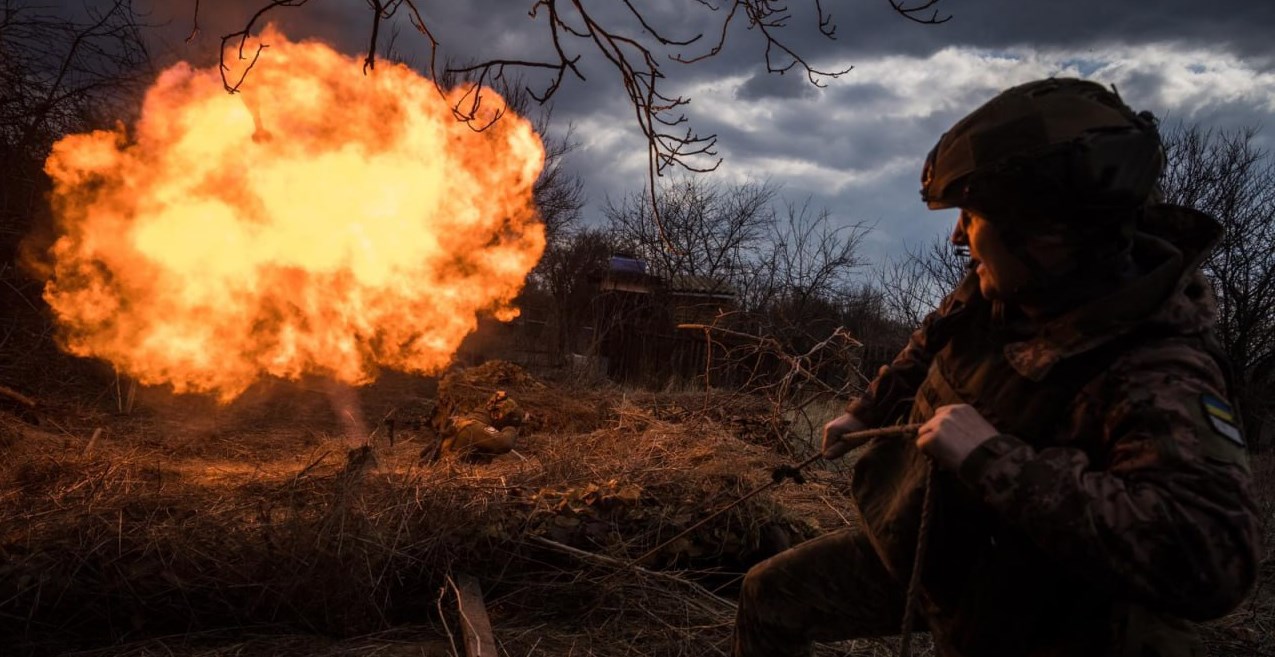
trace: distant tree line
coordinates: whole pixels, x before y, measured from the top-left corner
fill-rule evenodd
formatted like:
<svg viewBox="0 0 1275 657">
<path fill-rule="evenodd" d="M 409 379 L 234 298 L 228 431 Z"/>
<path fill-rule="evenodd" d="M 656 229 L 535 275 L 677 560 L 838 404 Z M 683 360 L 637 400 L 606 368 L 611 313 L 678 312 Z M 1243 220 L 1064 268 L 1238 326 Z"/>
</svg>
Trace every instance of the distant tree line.
<svg viewBox="0 0 1275 657">
<path fill-rule="evenodd" d="M 42 167 L 53 143 L 66 134 L 107 127 L 134 114 L 142 91 L 154 76 L 140 26 L 129 0 L 120 0 L 102 8 L 87 8 L 81 18 L 63 16 L 40 4 L 0 0 L 0 249 L 5 265 L 11 264 L 18 244 L 36 224 L 36 219 L 48 215 L 46 195 L 51 187 Z"/>
<path fill-rule="evenodd" d="M 1196 125 L 1180 124 L 1166 131 L 1165 140 L 1169 165 L 1162 181 L 1165 201 L 1204 211 L 1217 219 L 1224 228 L 1223 236 L 1202 267 L 1211 282 L 1218 302 L 1218 338 L 1236 370 L 1236 390 L 1232 391 L 1241 411 L 1251 447 L 1258 449 L 1275 420 L 1275 157 L 1255 144 L 1257 129 L 1215 130 Z"/>
<path fill-rule="evenodd" d="M 699 175 L 670 180 L 654 194 L 666 230 L 657 229 L 647 190 L 635 190 L 619 201 L 607 202 L 600 225 L 572 225 L 553 239 L 532 282 L 552 292 L 555 299 L 563 301 L 572 295 L 571 284 L 604 274 L 610 256 L 621 253 L 643 261 L 652 275 L 666 278 L 695 277 L 735 296 L 732 312 L 749 315 L 769 333 L 779 329 L 819 332 L 810 324 L 838 318 L 837 306 L 856 293 L 853 273 L 864 266 L 858 250 L 868 229 L 861 225 L 835 226 L 828 211 L 780 201 L 778 187 L 766 181 L 724 185 Z"/>
<path fill-rule="evenodd" d="M 689 275 L 715 279 L 736 294 L 734 325 L 776 339 L 797 354 L 843 327 L 864 344 L 901 346 L 908 335 L 965 274 L 969 256 L 941 237 L 907 248 L 903 256 L 870 265 L 861 250 L 870 228 L 861 223 L 837 224 L 828 210 L 782 200 L 778 188 L 767 181 L 725 184 L 699 176 L 670 179 L 653 194 L 664 228 L 657 228 L 646 189 L 605 205 L 602 225 L 586 227 L 571 221 L 552 240 L 541 267 L 533 274 L 529 295 L 545 289 L 558 315 L 558 332 L 570 333 L 593 319 L 584 308 L 588 302 L 587 281 L 605 271 L 607 257 L 616 252 L 631 253 L 648 263 L 654 273 L 668 277 Z M 1220 220 L 1224 236 L 1202 265 L 1218 299 L 1218 336 L 1237 373 L 1233 392 L 1256 449 L 1275 417 L 1275 158 L 1255 144 L 1256 129 L 1212 130 L 1194 125 L 1177 125 L 1164 131 L 1168 166 L 1161 182 L 1165 202 L 1199 209 Z"/>
<path fill-rule="evenodd" d="M 42 297 L 43 283 L 27 266 L 53 242 L 52 224 L 48 196 L 52 185 L 43 168 L 53 143 L 67 134 L 105 128 L 136 114 L 143 90 L 154 77 L 143 37 L 143 28 L 129 0 L 85 6 L 77 17 L 47 3 L 0 0 L 0 309 L 0 385 L 8 384 L 35 394 L 43 384 L 63 386 L 85 376 L 86 367 L 59 353 L 52 340 L 54 327 Z"/>
</svg>

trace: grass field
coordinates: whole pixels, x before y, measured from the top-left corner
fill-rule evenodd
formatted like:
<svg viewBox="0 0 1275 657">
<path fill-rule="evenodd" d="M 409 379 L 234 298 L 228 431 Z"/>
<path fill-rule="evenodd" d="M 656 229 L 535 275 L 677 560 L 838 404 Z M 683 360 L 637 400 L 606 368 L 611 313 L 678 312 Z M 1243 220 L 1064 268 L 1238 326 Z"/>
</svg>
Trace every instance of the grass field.
<svg viewBox="0 0 1275 657">
<path fill-rule="evenodd" d="M 337 390 L 319 383 L 262 385 L 229 407 L 143 388 L 129 413 L 121 415 L 114 391 L 79 388 L 59 397 L 44 390 L 36 415 L 0 411 L 0 643 L 6 655 L 194 656 L 309 655 L 450 655 L 459 647 L 453 583 L 459 572 L 481 580 L 499 646 L 507 655 L 714 655 L 728 650 L 734 591 L 746 566 L 789 544 L 854 521 L 842 470 L 816 469 L 805 486 L 786 484 L 754 499 L 653 556 L 639 572 L 624 563 L 768 480 L 770 470 L 811 447 L 810 423 L 791 422 L 778 431 L 770 408 L 758 399 L 690 391 L 653 393 L 600 385 L 542 382 L 512 367 L 483 367 L 458 382 L 479 394 L 496 387 L 508 389 L 534 416 L 516 451 L 489 464 L 420 464 L 419 455 L 432 439 L 425 431 L 398 429 L 392 441 L 382 418 L 395 417 L 401 427 L 425 416 L 439 387 L 430 379 L 391 375 L 369 389 Z M 1274 655 L 1275 566 L 1266 559 L 1260 588 L 1242 608 L 1205 628 L 1211 655 Z M 1275 459 L 1255 459 L 1256 491 L 1268 520 L 1275 511 Z M 821 649 L 821 655 L 893 655 L 888 642 L 863 641 Z"/>
</svg>

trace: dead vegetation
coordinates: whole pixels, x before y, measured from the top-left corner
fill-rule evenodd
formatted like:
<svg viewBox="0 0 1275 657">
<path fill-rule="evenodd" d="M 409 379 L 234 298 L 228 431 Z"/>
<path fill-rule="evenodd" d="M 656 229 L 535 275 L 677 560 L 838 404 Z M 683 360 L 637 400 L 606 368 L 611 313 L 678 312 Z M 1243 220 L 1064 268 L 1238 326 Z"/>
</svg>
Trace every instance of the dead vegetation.
<svg viewBox="0 0 1275 657">
<path fill-rule="evenodd" d="M 678 575 L 613 574 L 632 558 L 764 481 L 783 459 L 762 447 L 740 442 L 721 421 L 686 415 L 677 424 L 659 417 L 673 403 L 652 394 L 553 389 L 519 371 L 491 365 L 449 382 L 510 388 L 543 423 L 512 454 L 481 467 L 448 462 L 422 467 L 417 459 L 428 434 L 402 435 L 392 446 L 382 431 L 372 434 L 373 459 L 355 468 L 346 456 L 353 444 L 321 393 L 279 386 L 224 410 L 189 400 L 142 399 L 132 417 L 62 408 L 56 425 L 34 426 L 8 414 L 1 416 L 6 458 L 0 472 L 0 642 L 29 654 L 52 654 L 124 643 L 98 654 L 151 654 L 152 649 L 194 653 L 275 654 L 292 644 L 314 653 L 312 636 L 328 637 L 334 655 L 359 642 L 339 636 L 428 647 L 446 635 L 448 575 L 467 572 L 483 580 L 498 636 L 510 654 L 709 654 L 724 649 L 734 611 L 725 597 L 747 565 L 792 542 L 842 523 L 847 501 L 831 475 L 760 498 L 666 549 L 647 564 Z M 362 392 L 369 417 L 424 398 L 391 383 Z M 382 632 L 401 625 L 419 626 L 420 640 Z"/>
<path fill-rule="evenodd" d="M 740 426 L 768 426 L 769 405 L 695 392 L 661 394 L 547 384 L 508 364 L 490 364 L 445 378 L 445 386 L 506 389 L 542 420 L 515 452 L 484 466 L 418 463 L 428 432 L 401 433 L 393 444 L 373 426 L 371 460 L 350 459 L 353 441 L 322 389 L 270 385 L 228 408 L 143 391 L 135 414 L 122 416 L 63 405 L 38 425 L 0 412 L 0 637 L 7 654 L 73 654 L 106 657 L 300 655 L 461 655 L 452 579 L 461 572 L 481 580 L 501 655 L 728 655 L 735 586 L 746 567 L 791 543 L 855 521 L 840 472 L 817 468 L 806 485 L 782 484 L 677 542 L 635 570 L 629 561 L 763 482 L 785 461 L 763 438 L 746 443 L 735 435 Z M 1206 630 L 1215 655 L 1262 655 L 1275 613 L 1268 584 L 1246 606 Z M 357 392 L 369 419 L 423 407 L 437 391 L 428 382 L 402 377 Z M 862 641 L 820 649 L 822 655 L 894 655 L 888 641 Z M 1260 460 L 1257 475 L 1267 515 L 1275 508 L 1270 460 Z M 1268 558 L 1263 583 L 1274 574 Z"/>
</svg>

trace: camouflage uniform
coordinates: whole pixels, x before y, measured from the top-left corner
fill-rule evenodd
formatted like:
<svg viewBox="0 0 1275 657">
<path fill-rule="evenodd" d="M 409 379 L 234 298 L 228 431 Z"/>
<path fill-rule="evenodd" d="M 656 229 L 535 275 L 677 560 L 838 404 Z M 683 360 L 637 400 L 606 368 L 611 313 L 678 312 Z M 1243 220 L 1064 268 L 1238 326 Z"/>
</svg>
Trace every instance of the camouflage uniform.
<svg viewBox="0 0 1275 657">
<path fill-rule="evenodd" d="M 848 410 L 871 427 L 899 421 L 923 422 L 941 405 L 964 402 L 975 407 L 1001 434 L 980 445 L 955 472 L 938 471 L 919 605 L 922 617 L 943 657 L 1175 656 L 1204 654 L 1189 621 L 1219 617 L 1241 602 L 1256 579 L 1260 522 L 1250 494 L 1245 447 L 1226 399 L 1226 378 L 1210 346 L 1215 304 L 1197 266 L 1221 230 L 1210 217 L 1180 208 L 1159 205 L 1148 212 L 1133 245 L 1139 274 L 1118 290 L 1034 329 L 1006 318 L 1005 308 L 982 297 L 973 274 L 930 315 L 905 348 Z M 897 633 L 904 585 L 911 574 L 927 463 L 912 441 L 882 438 L 870 442 L 854 465 L 852 486 L 864 526 L 801 545 L 753 568 L 744 582 L 736 633 L 736 656 L 810 655 L 812 642 Z"/>
<path fill-rule="evenodd" d="M 497 391 L 486 403 L 484 409 L 448 417 L 442 428 L 441 453 L 471 460 L 483 460 L 507 453 L 512 450 L 525 414 L 514 400 L 506 396 L 503 391 Z"/>
</svg>

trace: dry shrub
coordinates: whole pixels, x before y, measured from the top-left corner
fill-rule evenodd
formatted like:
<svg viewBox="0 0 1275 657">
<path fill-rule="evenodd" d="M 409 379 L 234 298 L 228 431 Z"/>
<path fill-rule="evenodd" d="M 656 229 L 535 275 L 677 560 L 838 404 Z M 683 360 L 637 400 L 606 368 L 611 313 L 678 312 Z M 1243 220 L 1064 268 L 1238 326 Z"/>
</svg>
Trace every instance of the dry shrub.
<svg viewBox="0 0 1275 657">
<path fill-rule="evenodd" d="M 563 433 L 587 432 L 604 426 L 611 420 L 615 396 L 610 388 L 584 388 L 573 386 L 547 385 L 516 364 L 505 361 L 493 360 L 471 368 L 451 370 L 439 381 L 437 397 L 439 403 L 454 409 L 480 409 L 493 392 L 503 389 L 531 414 L 525 429 L 532 431 Z"/>
<path fill-rule="evenodd" d="M 350 443 L 342 434 L 299 426 L 249 427 L 230 421 L 188 432 L 179 418 L 91 418 L 110 426 L 91 452 L 83 420 L 58 434 L 32 430 L 13 440 L 0 470 L 0 642 L 21 654 L 51 654 L 106 645 L 146 652 L 131 640 L 172 634 L 190 638 L 162 642 L 166 650 L 220 650 L 205 633 L 225 628 L 257 628 L 274 636 L 308 635 L 354 637 L 400 625 L 440 622 L 439 598 L 451 572 L 469 572 L 484 582 L 498 634 L 512 652 L 546 654 L 575 644 L 577 654 L 711 654 L 725 646 L 734 609 L 701 585 L 730 588 L 746 566 L 776 549 L 775 536 L 796 541 L 843 521 L 833 511 L 849 507 L 830 476 L 757 497 L 650 558 L 649 568 L 695 568 L 675 579 L 633 573 L 623 564 L 765 481 L 781 459 L 763 448 L 739 442 L 721 423 L 698 417 L 674 424 L 621 397 L 606 400 L 610 424 L 585 433 L 539 432 L 528 436 L 514 453 L 483 467 L 448 462 L 422 467 L 414 444 L 375 442 L 374 461 L 360 465 L 348 459 Z M 562 546 L 619 560 L 594 563 Z M 788 500 L 809 509 L 794 514 Z"/>
<path fill-rule="evenodd" d="M 250 420 L 195 421 L 189 410 L 117 418 L 99 413 L 56 418 L 57 425 L 36 427 L 0 412 L 5 457 L 0 464 L 0 642 L 5 654 L 63 654 L 73 649 L 94 657 L 456 654 L 447 636 L 458 632 L 448 578 L 459 571 L 475 575 L 483 584 L 498 643 L 508 655 L 725 655 L 734 614 L 731 593 L 745 567 L 789 542 L 854 522 L 841 473 L 816 468 L 805 486 L 784 483 L 657 552 L 637 571 L 626 563 L 767 480 L 770 469 L 788 460 L 771 448 L 737 438 L 738 429 L 773 413 L 766 404 L 714 393 L 654 394 L 608 389 L 593 391 L 606 420 L 584 432 L 536 431 L 491 465 L 419 464 L 417 443 L 374 441 L 373 461 L 350 460 L 350 443 L 335 422 L 294 416 L 314 403 L 288 402 L 288 413 L 269 425 L 271 401 L 253 402 Z M 1210 654 L 1229 657 L 1270 654 L 1275 566 L 1266 558 L 1259 591 L 1235 613 L 1205 627 Z M 1268 520 L 1275 511 L 1275 460 L 1265 455 L 1254 460 L 1256 492 Z M 892 656 L 898 641 L 861 641 L 820 648 L 819 655 Z M 513 378 L 516 394 L 541 392 L 544 406 L 573 395 L 553 385 L 538 390 L 533 379 Z M 388 408 L 411 396 L 397 393 L 397 400 L 363 399 L 369 407 Z M 107 427 L 91 452 L 85 449 L 95 424 Z M 933 654 L 927 642 L 915 654 Z"/>
</svg>

